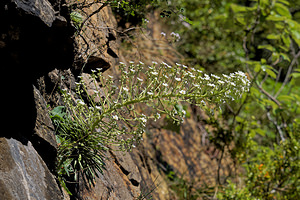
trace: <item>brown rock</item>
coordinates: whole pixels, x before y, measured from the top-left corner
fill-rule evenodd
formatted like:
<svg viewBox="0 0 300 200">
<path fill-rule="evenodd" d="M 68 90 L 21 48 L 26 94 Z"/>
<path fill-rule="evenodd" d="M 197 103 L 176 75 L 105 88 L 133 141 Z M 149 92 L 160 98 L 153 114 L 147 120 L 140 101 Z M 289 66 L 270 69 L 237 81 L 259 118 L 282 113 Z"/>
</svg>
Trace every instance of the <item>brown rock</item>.
<svg viewBox="0 0 300 200">
<path fill-rule="evenodd" d="M 117 46 L 115 42 L 116 38 L 116 31 L 117 23 L 113 15 L 110 7 L 105 6 L 101 9 L 102 3 L 95 3 L 94 0 L 85 1 L 86 5 L 90 4 L 90 6 L 82 9 L 83 12 L 79 13 L 87 13 L 83 17 L 83 21 L 84 25 L 78 29 L 78 34 L 76 37 L 77 49 L 78 54 L 79 52 L 78 58 L 86 62 L 84 70 L 88 70 L 92 69 L 99 68 L 107 69 L 115 63 L 118 56 L 117 50 Z M 78 3 L 82 3 L 83 0 L 79 0 Z"/>
<path fill-rule="evenodd" d="M 94 96 L 94 98 L 93 100 L 98 103 L 99 101 L 100 103 L 100 97 L 103 98 L 105 97 L 104 93 L 100 86 L 100 84 L 96 82 L 95 84 L 94 80 L 95 81 L 91 76 L 90 74 L 84 73 L 82 75 L 82 79 L 83 81 L 87 91 L 87 95 L 92 96 L 90 97 Z"/>
<path fill-rule="evenodd" d="M 151 130 L 151 136 L 148 140 L 148 143 L 153 143 L 153 146 L 146 145 L 149 149 L 150 152 L 155 151 L 155 155 L 159 155 L 159 162 L 163 164 L 161 170 L 167 173 L 170 170 L 174 172 L 178 178 L 182 178 L 187 181 L 193 182 L 193 187 L 198 188 L 203 185 L 207 185 L 211 187 L 215 186 L 217 183 L 217 178 L 219 161 L 221 154 L 217 149 L 213 148 L 213 145 L 208 142 L 209 141 L 203 137 L 208 137 L 208 135 L 205 136 L 206 132 L 203 128 L 200 128 L 201 124 L 195 118 L 191 117 L 184 120 L 186 121 L 181 125 L 179 133 L 164 129 L 159 130 L 155 129 Z M 229 153 L 225 152 L 219 169 L 221 180 L 224 180 L 231 172 L 233 168 Z M 212 148 L 210 152 L 208 152 L 208 148 Z M 149 155 L 153 158 L 153 153 Z M 203 143 L 204 140 L 208 143 Z M 170 169 L 166 169 L 167 166 Z M 154 145 L 155 149 L 153 149 Z"/>
</svg>

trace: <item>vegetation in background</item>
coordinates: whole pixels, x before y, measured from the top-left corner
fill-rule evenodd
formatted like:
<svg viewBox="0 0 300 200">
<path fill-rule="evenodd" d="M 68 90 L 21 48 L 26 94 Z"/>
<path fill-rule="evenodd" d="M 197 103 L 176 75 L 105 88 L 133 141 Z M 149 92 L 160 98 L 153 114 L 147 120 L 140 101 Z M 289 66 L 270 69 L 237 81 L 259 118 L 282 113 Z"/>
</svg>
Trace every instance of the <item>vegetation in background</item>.
<svg viewBox="0 0 300 200">
<path fill-rule="evenodd" d="M 299 130 L 300 124 L 299 118 L 300 92 L 299 45 L 300 47 L 299 1 L 272 0 L 242 1 L 196 1 L 192 0 L 184 1 L 178 0 L 168 4 L 169 11 L 178 5 L 182 7 L 184 17 L 188 18 L 193 22 L 188 24 L 179 20 L 177 15 L 169 16 L 173 20 L 169 25 L 180 34 L 181 38 L 178 48 L 185 57 L 185 62 L 190 62 L 211 72 L 230 71 L 236 68 L 246 71 L 248 76 L 252 83 L 249 93 L 232 103 L 227 103 L 222 114 L 217 116 L 210 115 L 208 123 L 217 129 L 209 132 L 211 141 L 221 150 L 220 161 L 225 150 L 229 150 L 236 163 L 236 169 L 245 169 L 245 174 L 242 170 L 231 177 L 222 177 L 218 173 L 217 178 L 220 188 L 217 197 L 221 199 L 299 199 L 300 159 L 299 142 L 300 136 Z M 231 180 L 223 183 L 224 179 Z M 237 182 L 240 177 L 242 181 Z"/>
<path fill-rule="evenodd" d="M 122 74 L 120 78 L 114 77 L 104 78 L 100 71 L 94 72 L 94 80 L 99 79 L 104 89 L 105 97 L 96 102 L 92 96 L 87 103 L 81 96 L 86 90 L 83 82 L 78 83 L 77 102 L 72 101 L 69 93 L 64 90 L 66 115 L 54 114 L 53 120 L 56 120 L 58 139 L 61 143 L 60 147 L 66 151 L 60 150 L 58 165 L 60 177 L 68 177 L 79 172 L 86 177 L 87 182 L 92 183 L 97 170 L 101 172 L 104 160 L 101 156 L 94 159 L 96 171 L 87 172 L 88 167 L 83 167 L 81 163 L 88 163 L 89 157 L 78 156 L 86 153 L 84 148 L 74 149 L 73 145 L 80 148 L 83 138 L 88 138 L 85 144 L 93 149 L 95 154 L 90 156 L 101 155 L 108 144 L 118 145 L 123 150 L 128 150 L 139 142 L 147 121 L 159 118 L 161 114 L 168 114 L 175 122 L 181 122 L 184 112 L 178 112 L 174 106 L 180 101 L 186 101 L 192 104 L 197 104 L 206 110 L 210 117 L 207 123 L 216 128 L 209 131 L 210 139 L 221 152 L 219 159 L 220 164 L 225 151 L 229 151 L 234 159 L 237 173 L 228 177 L 223 177 L 217 172 L 218 193 L 206 192 L 206 198 L 231 199 L 298 199 L 300 192 L 300 143 L 300 108 L 300 71 L 299 67 L 300 45 L 300 1 L 274 0 L 233 1 L 201 0 L 146 1 L 104 1 L 104 5 L 111 5 L 124 23 L 129 22 L 132 26 L 144 21 L 148 4 L 159 10 L 163 19 L 172 30 L 177 41 L 178 49 L 186 58 L 182 61 L 192 67 L 181 65 L 170 67 L 165 63 L 148 66 L 141 64 L 121 65 L 120 70 Z M 73 4 L 73 10 L 79 9 L 71 16 L 79 33 L 86 20 L 80 14 L 80 4 Z M 238 77 L 234 82 L 226 75 L 207 75 L 211 73 L 218 74 L 229 73 L 237 70 L 247 71 L 247 78 L 239 72 L 231 75 Z M 151 108 L 154 115 L 148 116 L 137 110 L 138 104 Z M 222 111 L 215 115 L 211 115 L 211 108 L 220 107 Z M 183 199 L 196 198 L 198 194 L 184 195 Z M 183 179 L 178 185 L 185 188 L 186 183 Z M 248 79 L 252 81 L 248 92 Z M 209 190 L 204 188 L 202 192 L 196 191 L 202 194 Z M 189 187 L 184 193 L 193 191 Z M 239 91 L 246 94 L 239 96 Z M 101 95 L 99 90 L 95 95 Z M 69 133 L 76 135 L 72 138 Z M 237 83 L 244 84 L 245 88 Z"/>
</svg>

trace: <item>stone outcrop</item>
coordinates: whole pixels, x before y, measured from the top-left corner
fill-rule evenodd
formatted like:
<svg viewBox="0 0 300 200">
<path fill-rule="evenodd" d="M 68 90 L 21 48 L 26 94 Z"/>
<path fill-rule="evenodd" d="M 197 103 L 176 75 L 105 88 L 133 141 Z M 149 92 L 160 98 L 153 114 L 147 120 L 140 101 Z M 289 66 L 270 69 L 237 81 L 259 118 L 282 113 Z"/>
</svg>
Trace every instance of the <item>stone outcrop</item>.
<svg viewBox="0 0 300 200">
<path fill-rule="evenodd" d="M 13 2 L 18 6 L 16 7 L 20 8 L 26 12 L 41 19 L 42 21 L 50 27 L 55 19 L 55 12 L 49 1 L 45 0 L 33 0 L 27 1 L 17 0 L 13 0 Z"/>
<path fill-rule="evenodd" d="M 1 0 L 0 5 L 0 51 L 2 75 L 1 90 L 1 103 L 3 120 L 1 120 L 2 130 L 0 134 L 0 199 L 72 199 L 63 191 L 55 178 L 55 163 L 57 147 L 54 128 L 48 113 L 48 107 L 54 107 L 62 104 L 60 89 L 68 88 L 70 93 L 74 94 L 76 77 L 80 74 L 88 87 L 88 93 L 92 96 L 94 89 L 100 89 L 91 82 L 90 71 L 99 67 L 104 71 L 110 69 L 110 73 L 114 73 L 115 64 L 120 60 L 134 60 L 137 52 L 122 54 L 119 50 L 119 45 L 117 23 L 109 7 L 91 0 L 79 0 L 78 3 L 85 2 L 92 6 L 83 8 L 82 25 L 76 26 L 72 20 L 66 4 L 71 3 L 61 0 Z M 131 152 L 107 151 L 105 163 L 106 168 L 95 181 L 95 186 L 88 189 L 80 182 L 79 187 L 79 196 L 88 200 L 107 199 L 159 199 L 164 200 L 177 198 L 169 189 L 166 177 L 170 172 L 175 172 L 177 176 L 192 181 L 197 177 L 196 181 L 214 185 L 216 181 L 207 178 L 217 171 L 217 152 L 208 152 L 205 131 L 198 122 L 196 118 L 190 117 L 179 129 L 178 133 L 164 129 L 164 125 L 154 128 L 149 127 L 148 134 L 140 145 Z M 158 61 L 175 62 L 178 53 L 165 42 L 154 38 L 154 44 L 144 36 L 136 41 L 141 42 L 142 49 L 140 58 L 150 61 L 154 60 Z M 161 27 L 153 24 L 149 26 L 152 37 L 160 37 Z M 154 21 L 159 17 L 155 15 L 150 18 Z M 147 53 L 149 49 L 154 52 L 153 56 Z M 167 49 L 158 52 L 156 48 Z M 163 59 L 160 54 L 168 54 Z M 225 169 L 221 169 L 222 173 L 226 175 Z"/>
<path fill-rule="evenodd" d="M 85 62 L 83 71 L 90 72 L 91 69 L 102 68 L 104 72 L 111 66 L 115 65 L 118 60 L 118 45 L 116 41 L 117 33 L 117 23 L 109 7 L 99 3 L 97 3 L 93 0 L 79 0 L 78 3 L 86 2 L 84 4 L 90 4 L 90 6 L 83 8 L 80 13 L 87 13 L 84 15 L 80 14 L 82 18 L 80 26 L 77 27 L 76 32 L 78 34 L 75 38 L 78 53 L 77 58 L 78 59 Z"/>
<path fill-rule="evenodd" d="M 40 77 L 57 67 L 64 68 L 72 66 L 74 52 L 72 34 L 72 27 L 62 15 L 68 16 L 62 7 L 61 13 L 57 12 L 49 1 L 45 0 L 31 0 L 25 1 L 17 0 L 13 1 L 9 0 L 4 0 L 0 2 L 0 46 L 1 74 L 6 75 L 1 78 L 1 101 L 3 117 L 1 121 L 2 129 L 0 136 L 1 149 L 0 156 L 0 199 L 64 199 L 59 185 L 55 177 L 55 163 L 57 147 L 54 133 L 54 129 L 48 114 L 47 104 L 45 100 L 38 90 L 32 86 L 38 77 Z"/>
<path fill-rule="evenodd" d="M 23 144 L 17 140 L 13 139 L 0 138 L 0 199 L 11 200 L 20 200 L 43 199 L 63 199 L 63 197 L 59 187 L 56 182 L 55 177 L 51 173 L 44 162 L 36 151 L 32 145 L 30 141 Z"/>
</svg>

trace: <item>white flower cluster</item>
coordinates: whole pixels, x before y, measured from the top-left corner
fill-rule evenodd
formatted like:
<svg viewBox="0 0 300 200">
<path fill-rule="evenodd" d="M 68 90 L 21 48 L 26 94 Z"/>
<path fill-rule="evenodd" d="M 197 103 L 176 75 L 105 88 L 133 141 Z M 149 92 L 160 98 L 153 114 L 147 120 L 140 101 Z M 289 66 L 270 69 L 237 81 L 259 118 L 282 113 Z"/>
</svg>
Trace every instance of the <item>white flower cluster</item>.
<svg viewBox="0 0 300 200">
<path fill-rule="evenodd" d="M 170 32 L 172 33 L 170 34 L 174 39 L 174 40 L 178 42 L 180 39 L 181 38 L 179 34 L 174 32 Z"/>
<path fill-rule="evenodd" d="M 126 92 L 130 93 L 134 92 L 155 98 L 162 96 L 176 98 L 185 98 L 185 101 L 194 102 L 200 102 L 203 106 L 203 100 L 208 100 L 217 103 L 221 103 L 241 97 L 241 95 L 249 90 L 250 82 L 245 74 L 239 71 L 228 75 L 224 74 L 220 75 L 210 74 L 206 74 L 201 71 L 194 68 L 188 68 L 187 66 L 178 63 L 173 67 L 164 62 L 159 63 L 153 61 L 151 66 L 141 69 L 141 64 L 135 65 L 131 62 L 129 68 L 140 73 L 133 74 L 136 76 L 137 83 L 134 83 L 135 87 L 133 87 L 131 91 L 128 87 L 122 87 Z M 123 69 L 122 72 L 127 77 L 127 70 Z M 126 64 L 123 64 L 123 68 L 125 68 Z"/>
<path fill-rule="evenodd" d="M 181 37 L 180 37 L 179 33 L 171 32 L 170 35 L 173 41 L 179 42 L 177 41 L 179 41 Z M 161 32 L 161 36 L 164 38 L 168 37 L 167 36 L 167 34 L 165 32 Z"/>
<path fill-rule="evenodd" d="M 84 116 L 82 121 L 85 125 L 90 124 L 90 131 L 99 130 L 98 133 L 107 141 L 102 144 L 118 144 L 123 148 L 127 149 L 132 147 L 140 141 L 146 125 L 150 119 L 155 120 L 161 118 L 161 114 L 168 114 L 173 119 L 178 122 L 182 122 L 185 115 L 185 111 L 174 111 L 174 106 L 180 104 L 180 102 L 188 102 L 200 106 L 205 107 L 207 103 L 218 104 L 241 97 L 241 95 L 249 90 L 250 82 L 245 74 L 239 71 L 228 75 L 224 74 L 220 75 L 210 74 L 206 74 L 200 70 L 177 63 L 173 66 L 164 62 L 158 63 L 153 60 L 152 65 L 148 66 L 142 62 L 135 63 L 131 60 L 128 67 L 125 63 L 119 63 L 120 77 L 116 78 L 110 75 L 104 76 L 100 70 L 93 72 L 94 79 L 94 84 L 102 86 L 101 91 L 94 91 L 92 96 L 88 99 L 89 103 L 85 103 L 81 95 L 87 94 L 87 90 L 82 78 L 77 85 L 77 94 L 79 97 L 73 104 L 70 96 L 65 90 L 66 103 L 71 108 L 68 110 L 74 110 L 73 114 L 76 115 Z M 125 139 L 119 136 L 124 134 L 130 136 Z M 153 114 L 146 112 L 143 110 L 154 110 Z M 141 108 L 145 114 L 140 113 Z M 75 120 L 81 117 L 74 117 Z"/>
</svg>

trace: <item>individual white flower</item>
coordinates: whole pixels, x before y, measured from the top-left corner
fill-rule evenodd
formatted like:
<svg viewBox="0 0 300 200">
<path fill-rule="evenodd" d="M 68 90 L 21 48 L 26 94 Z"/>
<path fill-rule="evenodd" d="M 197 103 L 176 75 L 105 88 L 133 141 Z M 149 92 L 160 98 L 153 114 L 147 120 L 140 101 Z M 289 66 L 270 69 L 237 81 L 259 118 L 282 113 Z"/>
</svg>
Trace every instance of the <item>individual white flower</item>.
<svg viewBox="0 0 300 200">
<path fill-rule="evenodd" d="M 134 64 L 134 61 L 129 61 L 130 64 Z"/>
<path fill-rule="evenodd" d="M 165 65 L 166 67 L 168 64 L 162 61 L 161 64 Z"/>
<path fill-rule="evenodd" d="M 157 75 L 159 74 L 155 71 L 149 73 L 151 73 L 151 74 L 156 76 Z"/>
<path fill-rule="evenodd" d="M 163 76 L 167 79 L 168 79 L 168 77 L 165 73 Z"/>
<path fill-rule="evenodd" d="M 240 76 L 245 77 L 246 75 L 244 72 L 240 71 L 234 73 Z"/>
<path fill-rule="evenodd" d="M 183 67 L 183 68 L 187 69 L 188 67 L 186 65 L 182 65 Z"/>
<path fill-rule="evenodd" d="M 164 38 L 166 35 L 166 33 L 165 32 L 161 32 L 161 34 Z"/>
<path fill-rule="evenodd" d="M 92 91 L 97 94 L 99 93 L 99 91 L 95 90 Z"/>
<path fill-rule="evenodd" d="M 107 76 L 112 79 L 113 79 L 113 76 L 109 75 Z"/>
<path fill-rule="evenodd" d="M 220 77 L 216 75 L 212 74 L 211 73 L 211 77 L 213 77 L 217 79 L 220 79 Z"/>
<path fill-rule="evenodd" d="M 221 84 L 224 84 L 225 82 L 221 80 L 216 81 Z"/>
<path fill-rule="evenodd" d="M 234 78 L 236 74 L 234 73 L 230 73 L 229 77 L 230 76 L 232 78 Z"/>
<path fill-rule="evenodd" d="M 119 119 L 117 115 L 113 115 L 112 118 L 116 120 L 118 120 Z"/>
<path fill-rule="evenodd" d="M 153 93 L 151 92 L 147 92 L 148 95 L 153 95 Z"/>
<path fill-rule="evenodd" d="M 142 79 L 138 77 L 137 76 L 137 80 L 141 82 L 144 80 Z"/>
<path fill-rule="evenodd" d="M 135 70 L 134 69 L 130 69 L 131 72 L 135 72 Z"/>
<path fill-rule="evenodd" d="M 148 120 L 144 117 L 141 117 L 140 120 L 144 123 L 148 122 L 146 121 Z"/>
<path fill-rule="evenodd" d="M 182 110 L 183 115 L 186 115 L 186 111 L 184 110 Z"/>
<path fill-rule="evenodd" d="M 101 110 L 101 107 L 100 106 L 96 106 L 95 107 L 97 110 Z"/>
<path fill-rule="evenodd" d="M 133 143 L 132 146 L 133 148 L 137 148 L 136 147 Z"/>
<path fill-rule="evenodd" d="M 103 69 L 101 68 L 95 68 L 99 71 L 101 71 Z"/>
<path fill-rule="evenodd" d="M 195 75 L 191 73 L 189 73 L 189 75 L 191 78 L 195 78 Z"/>
<path fill-rule="evenodd" d="M 170 35 L 175 38 L 176 41 L 179 41 L 180 39 L 180 35 L 177 33 L 171 32 L 171 34 Z"/>
<path fill-rule="evenodd" d="M 168 84 L 166 83 L 162 83 L 163 86 L 168 87 Z"/>
<path fill-rule="evenodd" d="M 224 77 L 229 79 L 230 77 L 228 75 L 222 74 L 223 77 L 224 75 Z"/>
<path fill-rule="evenodd" d="M 154 61 L 152 61 L 152 64 L 157 65 L 158 63 Z"/>
<path fill-rule="evenodd" d="M 119 62 L 119 64 L 124 65 L 126 64 L 123 62 Z"/>
<path fill-rule="evenodd" d="M 76 99 L 77 104 L 84 105 L 86 104 L 80 99 Z"/>
<path fill-rule="evenodd" d="M 162 118 L 161 117 L 160 113 L 156 113 L 156 118 L 158 119 Z"/>
<path fill-rule="evenodd" d="M 177 78 L 176 76 L 175 80 L 177 81 L 181 81 L 181 78 Z"/>
<path fill-rule="evenodd" d="M 201 86 L 197 84 L 193 84 L 194 87 L 199 87 Z"/>
<path fill-rule="evenodd" d="M 178 63 L 174 63 L 178 66 L 182 66 L 182 65 Z"/>
<path fill-rule="evenodd" d="M 139 60 L 139 64 L 144 65 L 144 63 L 140 61 Z"/>
<path fill-rule="evenodd" d="M 96 71 L 97 70 L 93 70 L 92 68 L 91 72 L 95 73 Z"/>
<path fill-rule="evenodd" d="M 127 87 L 123 87 L 123 91 L 124 89 L 127 93 L 129 90 Z"/>
<path fill-rule="evenodd" d="M 184 90 L 180 90 L 179 93 L 182 94 L 186 94 L 186 91 Z"/>
<path fill-rule="evenodd" d="M 209 75 L 205 74 L 203 75 L 205 76 L 204 79 L 206 80 L 210 80 L 210 79 Z"/>
<path fill-rule="evenodd" d="M 211 87 L 215 87 L 215 85 L 210 83 L 206 84 Z"/>
</svg>

